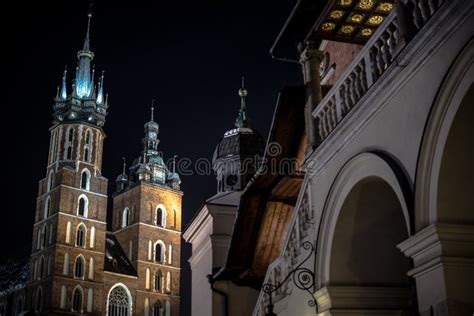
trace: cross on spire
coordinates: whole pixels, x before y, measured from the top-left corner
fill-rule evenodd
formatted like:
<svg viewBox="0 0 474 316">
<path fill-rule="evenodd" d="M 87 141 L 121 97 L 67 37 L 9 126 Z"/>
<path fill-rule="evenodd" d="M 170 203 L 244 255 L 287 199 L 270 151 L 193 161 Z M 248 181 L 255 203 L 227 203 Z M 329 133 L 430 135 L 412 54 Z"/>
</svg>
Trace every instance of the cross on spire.
<svg viewBox="0 0 474 316">
<path fill-rule="evenodd" d="M 123 163 L 123 170 L 122 174 L 124 174 L 125 176 L 126 172 L 126 158 L 124 157 L 122 157 Z"/>
</svg>

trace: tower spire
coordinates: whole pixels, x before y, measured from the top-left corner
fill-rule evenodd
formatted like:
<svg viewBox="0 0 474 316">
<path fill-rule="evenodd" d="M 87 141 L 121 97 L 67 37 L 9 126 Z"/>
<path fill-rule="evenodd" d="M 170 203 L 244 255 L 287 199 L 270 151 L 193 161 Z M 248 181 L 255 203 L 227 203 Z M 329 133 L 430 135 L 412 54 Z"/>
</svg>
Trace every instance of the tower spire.
<svg viewBox="0 0 474 316">
<path fill-rule="evenodd" d="M 124 157 L 122 157 L 123 163 L 123 169 L 122 174 L 125 175 L 126 175 L 126 158 Z"/>
<path fill-rule="evenodd" d="M 66 100 L 67 96 L 66 78 L 67 72 L 67 65 L 64 70 L 62 80 L 61 91 L 59 96 L 61 99 L 62 100 Z"/>
<path fill-rule="evenodd" d="M 151 111 L 151 120 L 149 121 L 154 121 L 154 109 L 155 109 L 154 107 L 155 99 L 152 100 Z"/>
<path fill-rule="evenodd" d="M 83 50 L 88 51 L 90 50 L 89 36 L 90 34 L 90 27 L 92 15 L 92 1 L 89 6 L 88 15 L 88 23 L 87 27 L 86 36 L 84 41 Z"/>
<path fill-rule="evenodd" d="M 177 173 L 176 172 L 176 161 L 177 155 L 174 155 L 173 158 L 173 174 Z"/>
<path fill-rule="evenodd" d="M 241 128 L 246 128 L 250 127 L 250 122 L 248 118 L 247 119 L 246 106 L 246 99 L 245 99 L 248 93 L 245 87 L 245 83 L 243 75 L 242 78 L 242 85 L 238 92 L 240 97 L 241 97 L 241 105 L 235 124 L 236 127 Z"/>
<path fill-rule="evenodd" d="M 91 12 L 92 5 L 90 5 L 88 15 L 88 22 L 86 36 L 84 42 L 83 49 L 79 51 L 77 55 L 79 60 L 78 68 L 76 72 L 76 84 L 75 91 L 76 95 L 80 98 L 91 98 L 93 90 L 93 85 L 91 75 L 91 62 L 94 56 L 93 52 L 90 49 L 89 37 L 90 31 L 90 27 L 92 15 L 92 10 Z"/>
<path fill-rule="evenodd" d="M 102 104 L 104 100 L 103 90 L 103 86 L 104 74 L 105 71 L 102 71 L 102 74 L 98 84 L 99 85 L 98 87 L 97 100 L 96 100 L 98 104 Z"/>
</svg>

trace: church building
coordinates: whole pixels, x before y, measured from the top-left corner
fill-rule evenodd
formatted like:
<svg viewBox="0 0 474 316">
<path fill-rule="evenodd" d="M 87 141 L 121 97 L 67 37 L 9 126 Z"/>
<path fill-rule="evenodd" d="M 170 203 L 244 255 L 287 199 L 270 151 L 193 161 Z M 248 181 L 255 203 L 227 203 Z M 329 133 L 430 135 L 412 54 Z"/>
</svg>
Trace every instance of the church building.
<svg viewBox="0 0 474 316">
<path fill-rule="evenodd" d="M 103 143 L 105 139 L 104 126 L 109 107 L 108 99 L 104 91 L 104 74 L 100 76 L 97 83 L 92 63 L 94 56 L 89 43 L 89 32 L 92 14 L 89 14 L 87 33 L 82 49 L 77 53 L 78 63 L 72 87 L 68 87 L 65 71 L 53 105 L 54 116 L 45 178 L 39 182 L 30 264 L 30 276 L 25 288 L 17 289 L 11 296 L 1 298 L 2 315 L 19 315 L 25 312 L 40 315 L 100 315 L 123 316 L 139 315 L 162 316 L 179 315 L 181 220 L 182 194 L 179 175 L 165 165 L 164 159 L 158 150 L 159 125 L 154 121 L 152 106 L 151 120 L 144 125 L 143 149 L 127 172 L 124 164 L 123 173 L 117 177 L 113 201 L 111 231 L 107 230 L 108 179 L 102 175 Z"/>
</svg>

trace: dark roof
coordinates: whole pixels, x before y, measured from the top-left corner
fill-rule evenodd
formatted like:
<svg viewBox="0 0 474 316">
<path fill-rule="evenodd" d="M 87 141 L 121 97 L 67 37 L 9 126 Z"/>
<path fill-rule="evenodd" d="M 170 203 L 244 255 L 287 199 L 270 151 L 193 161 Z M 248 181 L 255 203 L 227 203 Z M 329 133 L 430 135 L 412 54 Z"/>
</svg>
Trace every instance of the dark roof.
<svg viewBox="0 0 474 316">
<path fill-rule="evenodd" d="M 106 235 L 105 258 L 104 261 L 104 270 L 107 271 L 125 275 L 133 276 L 137 276 L 137 272 L 129 260 L 122 248 L 120 244 L 112 232 L 107 232 Z"/>
<path fill-rule="evenodd" d="M 215 150 L 213 160 L 227 157 L 239 155 L 242 157 L 248 156 L 261 155 L 263 152 L 265 145 L 263 137 L 255 130 L 248 128 L 236 128 L 225 133 L 224 137 L 220 140 Z"/>
<path fill-rule="evenodd" d="M 298 61 L 298 44 L 305 42 L 317 19 L 328 2 L 334 2 L 334 0 L 298 0 L 298 1 L 274 43 L 270 51 L 272 56 L 277 59 L 285 59 L 294 61 Z"/>
</svg>

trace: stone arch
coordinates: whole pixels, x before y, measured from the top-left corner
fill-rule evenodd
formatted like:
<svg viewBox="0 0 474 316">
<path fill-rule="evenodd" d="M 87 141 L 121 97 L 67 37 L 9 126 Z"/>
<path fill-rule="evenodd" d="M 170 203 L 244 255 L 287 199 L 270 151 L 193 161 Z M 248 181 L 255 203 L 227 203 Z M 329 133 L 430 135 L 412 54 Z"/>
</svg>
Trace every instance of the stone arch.
<svg viewBox="0 0 474 316">
<path fill-rule="evenodd" d="M 331 277 L 330 273 L 332 249 L 337 225 L 346 200 L 353 191 L 354 187 L 358 190 L 363 188 L 356 188 L 357 185 L 368 185 L 378 190 L 391 198 L 395 197 L 399 204 L 399 217 L 401 229 L 405 231 L 405 240 L 411 234 L 410 227 L 410 220 L 403 191 L 399 183 L 395 174 L 386 161 L 377 155 L 370 153 L 363 153 L 351 159 L 342 169 L 336 178 L 328 196 L 323 213 L 316 260 L 316 274 L 318 281 L 320 287 L 331 283 Z M 394 242 L 393 250 L 398 251 Z M 401 252 L 399 257 L 403 258 Z"/>
<path fill-rule="evenodd" d="M 410 219 L 405 196 L 396 174 L 389 164 L 381 157 L 373 153 L 362 153 L 353 158 L 341 169 L 330 190 L 323 212 L 317 246 L 315 275 L 317 288 L 325 287 L 331 300 L 337 301 L 339 295 L 353 296 L 349 306 L 332 308 L 364 309 L 379 308 L 392 304 L 399 309 L 411 309 L 410 285 L 407 273 L 411 262 L 397 249 L 397 245 L 411 235 Z M 367 302 L 376 300 L 376 305 L 369 306 Z M 315 296 L 321 295 L 321 288 Z M 331 293 L 332 289 L 338 289 Z"/>
<path fill-rule="evenodd" d="M 155 242 L 153 246 L 153 260 L 160 263 L 165 264 L 166 262 L 167 255 L 166 254 L 166 248 L 165 243 L 161 240 L 159 240 Z M 159 254 L 158 255 L 157 250 L 159 250 Z M 157 259 L 158 257 L 158 261 Z"/>
<path fill-rule="evenodd" d="M 415 188 L 415 225 L 417 231 L 439 220 L 459 223 L 459 217 L 468 216 L 462 220 L 474 223 L 474 215 L 464 211 L 469 199 L 472 207 L 472 194 L 469 196 L 469 190 L 448 191 L 446 187 L 439 186 L 440 182 L 450 183 L 460 176 L 463 182 L 468 180 L 470 169 L 472 181 L 472 127 L 469 122 L 473 116 L 473 87 L 474 69 L 472 61 L 474 57 L 474 40 L 471 40 L 461 52 L 453 63 L 442 84 L 433 105 L 425 128 L 417 166 Z M 471 155 L 471 160 L 469 165 L 469 157 L 456 157 L 455 148 L 467 146 L 463 152 L 467 155 Z M 456 137 L 471 127 L 471 134 L 466 137 Z M 439 210 L 446 204 L 453 204 L 449 210 Z M 453 167 L 452 174 L 447 173 L 446 165 Z M 454 216 L 447 216 L 447 212 L 457 211 Z M 459 189 L 459 184 L 454 187 Z M 449 192 L 454 195 L 449 196 Z"/>
<path fill-rule="evenodd" d="M 156 226 L 163 227 L 167 227 L 167 211 L 164 205 L 162 204 L 160 204 L 156 207 L 155 212 L 154 223 Z"/>
<path fill-rule="evenodd" d="M 91 174 L 91 173 L 88 168 L 83 168 L 81 172 L 80 184 L 80 188 L 83 190 L 89 191 L 90 190 Z"/>
<path fill-rule="evenodd" d="M 107 295 L 106 314 L 107 315 L 111 315 L 111 303 L 120 303 L 118 300 L 123 299 L 127 300 L 126 305 L 128 306 L 128 310 L 124 309 L 121 310 L 123 313 L 120 314 L 116 313 L 113 315 L 130 316 L 132 315 L 133 302 L 132 297 L 130 291 L 125 284 L 121 283 L 117 283 L 111 287 Z M 118 294 L 122 294 L 124 293 L 126 297 L 111 297 L 118 293 L 116 292 L 122 292 Z M 126 302 L 121 302 L 124 303 Z"/>
</svg>

